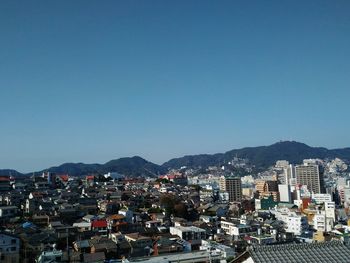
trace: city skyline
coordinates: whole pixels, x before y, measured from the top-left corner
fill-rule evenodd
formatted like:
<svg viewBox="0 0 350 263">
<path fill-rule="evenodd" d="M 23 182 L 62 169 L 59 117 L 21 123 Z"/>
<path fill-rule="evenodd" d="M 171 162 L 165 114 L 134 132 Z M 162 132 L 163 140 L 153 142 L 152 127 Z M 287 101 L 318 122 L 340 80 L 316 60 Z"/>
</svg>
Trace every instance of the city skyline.
<svg viewBox="0 0 350 263">
<path fill-rule="evenodd" d="M 3 37 L 0 45 L 1 127 L 0 131 L 1 141 L 0 168 L 14 168 L 22 172 L 31 171 L 67 162 L 104 162 L 115 158 L 138 155 L 148 160 L 159 164 L 172 158 L 190 154 L 223 152 L 248 146 L 268 145 L 281 140 L 293 140 L 333 149 L 347 147 L 350 143 L 348 135 L 347 107 L 350 90 L 348 86 L 350 78 L 349 70 L 350 22 L 348 14 L 350 5 L 347 1 L 263 2 L 225 1 L 218 3 L 207 1 L 156 1 L 148 2 L 134 1 L 122 2 L 108 1 L 101 3 L 90 1 L 25 3 L 14 1 L 1 1 L 0 6 L 0 29 Z"/>
</svg>

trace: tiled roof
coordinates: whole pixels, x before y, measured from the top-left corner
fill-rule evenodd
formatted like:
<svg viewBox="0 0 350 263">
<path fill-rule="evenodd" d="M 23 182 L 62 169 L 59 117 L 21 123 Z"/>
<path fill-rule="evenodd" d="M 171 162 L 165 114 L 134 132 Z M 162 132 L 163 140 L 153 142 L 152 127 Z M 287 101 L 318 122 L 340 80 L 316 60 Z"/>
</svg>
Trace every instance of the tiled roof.
<svg viewBox="0 0 350 263">
<path fill-rule="evenodd" d="M 87 253 L 83 254 L 83 260 L 84 258 L 83 262 L 89 263 L 104 262 L 105 258 L 105 256 L 104 252 L 98 252 L 89 254 Z"/>
<path fill-rule="evenodd" d="M 89 175 L 85 177 L 87 178 L 85 179 L 90 180 L 94 180 L 94 176 L 93 175 Z"/>
<path fill-rule="evenodd" d="M 336 263 L 349 262 L 350 249 L 340 242 L 336 241 L 331 241 L 329 242 L 320 243 L 304 244 L 292 244 L 276 245 L 258 246 L 254 246 L 249 249 L 249 253 L 255 263 L 267 263 L 271 262 L 280 263 Z"/>
<path fill-rule="evenodd" d="M 111 220 L 120 220 L 125 218 L 125 216 L 120 214 L 115 214 L 110 216 L 106 219 Z"/>
<path fill-rule="evenodd" d="M 69 178 L 69 176 L 67 175 L 59 175 L 60 179 L 65 182 L 67 182 Z"/>
<path fill-rule="evenodd" d="M 95 228 L 107 227 L 107 222 L 104 220 L 97 220 L 92 222 L 92 227 Z"/>
</svg>

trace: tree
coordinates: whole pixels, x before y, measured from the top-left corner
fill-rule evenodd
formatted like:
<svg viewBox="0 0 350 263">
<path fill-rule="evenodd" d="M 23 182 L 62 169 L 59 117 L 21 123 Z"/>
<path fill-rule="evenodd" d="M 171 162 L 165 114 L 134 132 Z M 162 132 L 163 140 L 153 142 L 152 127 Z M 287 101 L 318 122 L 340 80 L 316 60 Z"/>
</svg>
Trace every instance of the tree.
<svg viewBox="0 0 350 263">
<path fill-rule="evenodd" d="M 160 197 L 160 203 L 164 208 L 166 213 L 169 215 L 174 213 L 175 199 L 176 199 L 174 195 L 169 194 L 165 194 Z"/>
<path fill-rule="evenodd" d="M 181 203 L 177 203 L 174 207 L 174 215 L 177 217 L 186 218 L 188 217 L 188 213 L 186 205 L 180 202 Z"/>
</svg>

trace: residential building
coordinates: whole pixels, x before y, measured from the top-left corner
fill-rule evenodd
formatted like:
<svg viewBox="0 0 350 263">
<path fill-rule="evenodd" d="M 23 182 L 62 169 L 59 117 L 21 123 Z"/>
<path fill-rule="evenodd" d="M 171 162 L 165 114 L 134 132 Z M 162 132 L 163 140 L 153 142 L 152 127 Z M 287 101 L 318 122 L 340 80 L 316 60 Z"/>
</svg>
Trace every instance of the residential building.
<svg viewBox="0 0 350 263">
<path fill-rule="evenodd" d="M 0 232 L 0 262 L 3 263 L 19 263 L 20 261 L 20 240 L 17 236 L 7 233 L 3 232 Z"/>
<path fill-rule="evenodd" d="M 279 196 L 278 181 L 276 180 L 256 180 L 255 185 L 256 192 L 260 193 L 259 194 L 259 198 L 271 196 L 272 196 L 275 202 L 279 201 Z"/>
<path fill-rule="evenodd" d="M 241 179 L 237 177 L 229 177 L 221 176 L 220 178 L 220 182 L 219 187 L 220 185 L 220 190 L 223 191 L 227 192 L 229 196 L 229 201 L 232 202 L 237 201 L 241 201 L 242 195 Z"/>
<path fill-rule="evenodd" d="M 274 215 L 275 213 L 276 219 L 277 219 L 284 222 L 285 231 L 289 233 L 293 233 L 295 235 L 300 235 L 308 229 L 308 220 L 306 216 L 300 213 L 293 211 L 292 211 L 287 208 L 280 208 L 282 209 L 272 210 L 271 211 Z"/>
<path fill-rule="evenodd" d="M 320 194 L 314 193 L 312 193 L 311 197 L 312 201 L 316 203 L 317 204 L 322 204 L 326 202 L 330 202 L 332 201 L 332 197 L 331 194 L 324 194 L 318 193 Z"/>
<path fill-rule="evenodd" d="M 323 174 L 323 170 L 320 165 L 311 163 L 305 161 L 303 165 L 298 165 L 295 167 L 296 171 L 296 174 L 297 184 L 304 185 L 306 185 L 309 191 L 313 193 L 319 194 L 324 192 Z"/>
<path fill-rule="evenodd" d="M 192 226 L 187 227 L 181 226 L 177 226 L 175 227 L 170 227 L 170 232 L 172 235 L 176 235 L 180 237 L 180 238 L 190 242 L 193 245 L 199 245 L 201 244 L 201 240 L 206 239 L 206 233 L 205 229 L 200 228 Z"/>
<path fill-rule="evenodd" d="M 15 217 L 16 213 L 17 215 L 18 208 L 15 206 L 0 206 L 0 223 L 3 220 L 9 219 Z"/>
<path fill-rule="evenodd" d="M 36 261 L 38 263 L 44 263 L 59 262 L 63 262 L 63 254 L 62 250 L 54 250 L 50 251 L 43 251 L 40 255 Z"/>
</svg>

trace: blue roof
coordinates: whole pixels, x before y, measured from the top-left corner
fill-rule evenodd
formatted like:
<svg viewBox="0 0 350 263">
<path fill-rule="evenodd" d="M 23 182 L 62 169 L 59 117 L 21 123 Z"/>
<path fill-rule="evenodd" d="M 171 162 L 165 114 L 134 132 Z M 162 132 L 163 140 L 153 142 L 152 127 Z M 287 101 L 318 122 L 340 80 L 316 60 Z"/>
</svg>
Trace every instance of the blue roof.
<svg viewBox="0 0 350 263">
<path fill-rule="evenodd" d="M 22 224 L 22 227 L 25 228 L 29 228 L 33 226 L 33 223 L 29 222 L 26 222 Z"/>
</svg>

